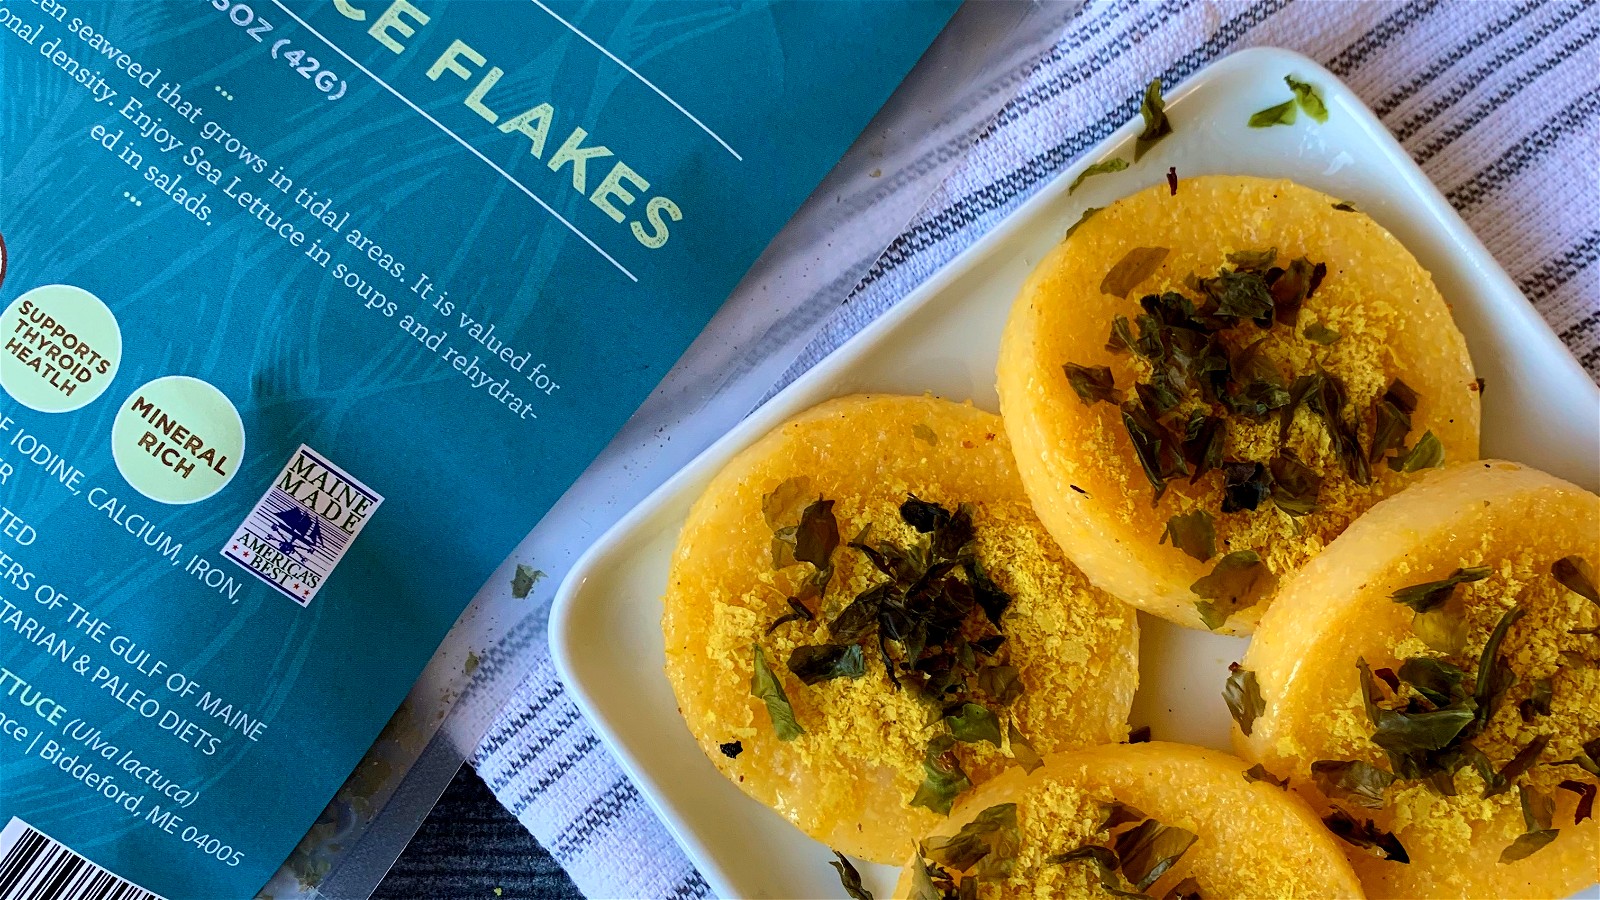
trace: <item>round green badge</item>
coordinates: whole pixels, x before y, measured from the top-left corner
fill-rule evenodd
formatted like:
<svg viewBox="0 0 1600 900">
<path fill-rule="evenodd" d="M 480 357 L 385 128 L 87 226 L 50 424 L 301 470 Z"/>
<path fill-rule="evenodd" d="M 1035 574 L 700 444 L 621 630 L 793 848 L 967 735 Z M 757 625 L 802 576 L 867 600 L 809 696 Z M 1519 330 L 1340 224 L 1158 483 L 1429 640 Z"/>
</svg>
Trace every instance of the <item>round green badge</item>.
<svg viewBox="0 0 1600 900">
<path fill-rule="evenodd" d="M 168 504 L 189 504 L 212 496 L 230 481 L 241 462 L 245 439 L 243 423 L 234 405 L 220 390 L 208 383 L 188 376 L 167 376 L 150 381 L 131 394 L 120 407 L 113 422 L 111 439 L 114 462 L 126 481 L 149 499 Z"/>
<path fill-rule="evenodd" d="M 120 330 L 112 311 L 96 296 L 81 288 L 59 284 L 36 287 L 15 299 L 0 316 L 0 386 L 19 403 L 38 412 L 57 413 L 80 409 L 101 395 L 115 377 L 122 353 Z"/>
</svg>

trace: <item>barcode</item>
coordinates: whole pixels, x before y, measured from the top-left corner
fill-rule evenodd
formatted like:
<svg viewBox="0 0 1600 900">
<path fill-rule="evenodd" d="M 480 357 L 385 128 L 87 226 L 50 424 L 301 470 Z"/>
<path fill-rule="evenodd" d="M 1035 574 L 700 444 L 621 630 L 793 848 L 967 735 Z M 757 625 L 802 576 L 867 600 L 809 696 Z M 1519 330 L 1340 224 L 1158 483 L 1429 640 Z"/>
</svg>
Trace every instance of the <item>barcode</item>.
<svg viewBox="0 0 1600 900">
<path fill-rule="evenodd" d="M 163 900 L 159 896 L 117 876 L 13 816 L 0 834 L 0 900 Z"/>
</svg>

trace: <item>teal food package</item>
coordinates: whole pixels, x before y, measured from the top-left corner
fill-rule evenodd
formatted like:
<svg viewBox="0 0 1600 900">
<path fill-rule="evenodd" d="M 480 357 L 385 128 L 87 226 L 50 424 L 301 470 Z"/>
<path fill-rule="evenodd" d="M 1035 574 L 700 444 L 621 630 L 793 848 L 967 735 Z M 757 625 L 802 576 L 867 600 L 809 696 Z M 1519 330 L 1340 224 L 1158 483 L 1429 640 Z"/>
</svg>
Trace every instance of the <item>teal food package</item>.
<svg viewBox="0 0 1600 900">
<path fill-rule="evenodd" d="M 767 243 L 841 155 L 953 12 L 953 3 L 581 3 L 550 0 L 202 0 L 193 3 L 0 0 L 0 652 L 0 883 L 27 897 L 97 897 L 120 879 L 172 900 L 251 896 L 273 874 L 365 751 L 479 585 L 585 467 L 693 339 Z"/>
</svg>

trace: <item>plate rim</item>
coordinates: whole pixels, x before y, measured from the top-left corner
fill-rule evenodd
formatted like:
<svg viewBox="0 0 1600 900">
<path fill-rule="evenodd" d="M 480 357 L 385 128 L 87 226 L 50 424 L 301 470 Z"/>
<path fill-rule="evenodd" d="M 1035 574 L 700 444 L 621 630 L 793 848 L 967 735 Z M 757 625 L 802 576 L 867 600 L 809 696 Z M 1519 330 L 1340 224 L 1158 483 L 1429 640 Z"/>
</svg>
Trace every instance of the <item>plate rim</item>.
<svg viewBox="0 0 1600 900">
<path fill-rule="evenodd" d="M 726 432 L 632 508 L 579 556 L 552 599 L 547 635 L 553 661 L 569 697 L 714 892 L 723 897 L 741 896 L 713 850 L 680 818 L 635 754 L 610 726 L 577 669 L 578 641 L 571 619 L 591 573 L 692 483 L 709 477 L 706 470 L 719 469 L 728 459 L 798 412 L 815 385 L 867 353 L 981 258 L 1025 225 L 1033 212 L 1062 201 L 1064 187 L 1090 164 L 1143 128 L 1138 118 L 1119 127 L 1046 182 L 996 224 L 928 276 L 918 286 Z M 1239 68 L 1293 68 L 1310 72 L 1322 85 L 1334 85 L 1356 116 L 1355 123 L 1384 153 L 1383 161 L 1425 202 L 1440 234 L 1449 240 L 1454 254 L 1491 282 L 1484 291 L 1512 298 L 1507 310 L 1559 351 L 1559 364 L 1588 388 L 1595 406 L 1600 407 L 1600 389 L 1498 261 L 1434 184 L 1353 89 L 1316 61 L 1294 50 L 1260 45 L 1240 50 L 1206 65 L 1165 94 L 1168 105 L 1177 104 L 1212 81 Z"/>
</svg>

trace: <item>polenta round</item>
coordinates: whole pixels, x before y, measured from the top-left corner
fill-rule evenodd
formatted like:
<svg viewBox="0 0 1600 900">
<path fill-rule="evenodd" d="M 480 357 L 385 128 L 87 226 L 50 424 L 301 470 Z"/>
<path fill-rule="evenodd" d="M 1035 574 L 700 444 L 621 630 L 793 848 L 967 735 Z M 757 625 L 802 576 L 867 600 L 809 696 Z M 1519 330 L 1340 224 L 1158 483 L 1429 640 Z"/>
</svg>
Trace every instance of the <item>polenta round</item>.
<svg viewBox="0 0 1600 900">
<path fill-rule="evenodd" d="M 1600 766 L 1600 603 L 1593 576 L 1600 559 L 1600 497 L 1539 471 L 1506 461 L 1480 461 L 1449 468 L 1374 506 L 1288 584 L 1261 622 L 1242 665 L 1256 679 L 1262 703 L 1247 735 L 1235 725 L 1235 749 L 1287 779 L 1320 813 L 1343 809 L 1348 827 L 1372 828 L 1344 847 L 1371 897 L 1564 897 L 1600 879 L 1600 828 L 1580 805 L 1593 803 Z M 1368 839 L 1390 832 L 1409 862 L 1372 847 Z"/>
<path fill-rule="evenodd" d="M 1436 464 L 1478 457 L 1479 389 L 1463 338 L 1428 274 L 1391 234 L 1351 206 L 1292 182 L 1238 176 L 1182 178 L 1175 195 L 1162 183 L 1094 213 L 1036 267 L 1011 310 L 997 366 L 1001 408 L 1023 480 L 1041 519 L 1093 583 L 1148 611 L 1183 625 L 1247 635 L 1269 603 L 1279 580 L 1313 557 L 1369 506 Z"/>
<path fill-rule="evenodd" d="M 932 397 L 862 396 L 829 400 L 781 426 L 736 456 L 713 480 L 688 517 L 674 554 L 664 612 L 666 671 L 686 721 L 706 755 L 740 788 L 832 847 L 869 860 L 898 864 L 966 789 L 1013 765 L 1034 765 L 1038 754 L 1123 739 L 1137 676 L 1137 625 L 1131 610 L 1092 586 L 1071 566 L 1035 516 L 1023 492 L 1003 429 L 994 414 Z"/>
<path fill-rule="evenodd" d="M 1274 784 L 1247 779 L 1248 764 L 1224 753 L 1179 744 L 1148 743 L 1100 747 L 1054 756 L 1036 773 L 1008 772 L 981 787 L 919 845 L 919 854 L 905 866 L 894 896 L 922 900 L 959 895 L 962 879 L 976 879 L 976 897 L 982 900 L 1111 896 L 1109 887 L 1147 897 L 1262 898 L 1362 898 L 1358 880 L 1332 838 L 1304 804 Z"/>
</svg>

